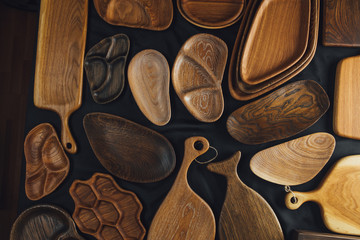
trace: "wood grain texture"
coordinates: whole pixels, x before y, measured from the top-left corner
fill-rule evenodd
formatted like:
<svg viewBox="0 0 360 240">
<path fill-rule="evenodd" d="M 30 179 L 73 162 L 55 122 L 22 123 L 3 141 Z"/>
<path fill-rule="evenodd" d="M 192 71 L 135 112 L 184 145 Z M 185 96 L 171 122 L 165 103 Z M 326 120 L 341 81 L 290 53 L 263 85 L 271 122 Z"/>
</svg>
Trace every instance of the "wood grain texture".
<svg viewBox="0 0 360 240">
<path fill-rule="evenodd" d="M 141 28 L 158 31 L 167 29 L 170 25 L 172 21 L 173 15 L 173 7 L 172 0 L 94 0 L 94 4 L 97 11 L 101 18 L 105 21 L 110 24 L 129 27 L 136 28 Z"/>
<path fill-rule="evenodd" d="M 56 206 L 50 205 L 37 205 L 30 208 L 21 213 L 20 215 L 13 224 L 10 236 L 10 240 L 29 240 L 60 239 L 64 239 L 85 240 L 78 233 L 75 226 L 74 222 L 68 213 L 64 210 Z"/>
<path fill-rule="evenodd" d="M 130 89 L 138 106 L 145 116 L 153 123 L 160 126 L 164 126 L 170 121 L 171 115 L 171 108 L 169 88 L 170 86 L 170 72 L 168 63 L 165 57 L 159 52 L 155 50 L 149 49 L 136 54 L 131 61 L 128 68 L 128 78 Z"/>
<path fill-rule="evenodd" d="M 215 219 L 212 211 L 206 202 L 197 195 L 190 187 L 187 181 L 187 175 L 188 169 L 193 161 L 195 159 L 206 152 L 209 148 L 209 143 L 204 137 L 192 137 L 185 140 L 183 161 L 175 181 L 171 189 L 158 210 L 151 224 L 148 234 L 148 240 L 170 239 L 175 240 L 191 240 L 195 239 L 200 240 L 210 240 L 215 239 Z M 196 142 L 201 142 L 203 146 L 202 149 L 198 150 L 194 147 Z"/>
<path fill-rule="evenodd" d="M 285 200 L 286 207 L 292 210 L 297 209 L 305 202 L 312 201 L 318 203 L 321 209 L 321 214 L 326 227 L 330 230 L 341 234 L 360 235 L 360 191 L 357 190 L 360 183 L 360 155 L 354 155 L 345 157 L 336 162 L 334 166 L 330 170 L 319 185 L 317 189 L 307 192 L 298 192 L 294 191 L 297 201 L 292 201 L 293 196 L 292 193 L 287 194 Z"/>
<path fill-rule="evenodd" d="M 325 233 L 314 232 L 310 231 L 302 230 L 295 230 L 295 232 L 293 240 L 360 240 L 360 238 L 359 237 L 344 235 L 333 234 Z"/>
<path fill-rule="evenodd" d="M 324 14 L 323 15 L 323 45 L 327 46 L 350 47 L 360 47 L 360 24 L 359 26 L 360 18 L 360 2 L 357 0 L 324 0 L 323 3 Z"/>
<path fill-rule="evenodd" d="M 360 56 L 355 56 L 353 57 L 345 58 L 338 63 L 336 71 L 334 98 L 333 128 L 335 133 L 340 136 L 360 140 L 360 127 L 359 122 L 360 118 L 360 114 L 358 110 L 358 104 L 360 100 L 360 94 L 359 96 L 360 86 Z"/>
<path fill-rule="evenodd" d="M 49 123 L 43 123 L 32 129 L 26 136 L 24 144 L 24 151 L 26 163 L 25 191 L 28 198 L 33 201 L 38 200 L 51 193 L 61 184 L 68 174 L 70 166 L 70 163 L 57 136 L 55 129 Z"/>
<path fill-rule="evenodd" d="M 237 171 L 237 166 L 240 160 L 241 154 L 238 150 L 231 158 L 224 161 L 209 164 L 207 167 L 210 171 L 223 175 L 227 178 L 227 189 L 224 203 L 220 215 L 218 227 L 219 240 L 247 240 L 251 239 L 274 240 L 283 240 L 284 238 L 280 224 L 274 212 L 268 203 L 256 192 L 243 183 L 238 176 Z"/>
<path fill-rule="evenodd" d="M 181 100 L 190 113 L 198 120 L 204 122 L 214 122 L 220 118 L 224 109 L 224 102 L 221 84 L 226 64 L 228 51 L 226 43 L 220 39 L 210 34 L 197 34 L 188 39 L 181 48 L 176 58 L 172 71 L 172 81 L 174 89 Z"/>
<path fill-rule="evenodd" d="M 256 144 L 265 143 L 271 141 L 283 139 L 294 135 L 304 130 L 314 124 L 327 110 L 330 104 L 328 96 L 322 87 L 314 81 L 310 80 L 303 80 L 289 84 L 262 98 L 241 107 L 232 113 L 227 120 L 227 129 L 231 136 L 240 142 L 247 144 Z"/>
<path fill-rule="evenodd" d="M 140 220 L 140 215 L 143 208 L 141 203 L 134 193 L 120 188 L 110 175 L 99 173 L 95 173 L 89 180 L 85 181 L 75 180 L 71 186 L 69 192 L 75 203 L 75 209 L 73 213 L 73 217 L 77 225 L 82 232 L 92 235 L 100 240 L 121 239 L 137 239 L 142 240 L 145 235 L 145 229 Z"/>
<path fill-rule="evenodd" d="M 173 170 L 175 166 L 176 158 L 174 150 L 170 142 L 162 135 L 152 130 L 128 120 L 117 116 L 103 113 L 89 113 L 84 118 L 83 122 L 84 128 L 92 149 L 100 162 L 111 174 L 128 181 L 141 182 L 153 182 L 161 180 L 167 177 Z"/>
<path fill-rule="evenodd" d="M 129 52 L 130 44 L 129 38 L 124 34 L 119 34 L 106 38 L 102 40 L 90 49 L 87 53 L 85 57 L 84 67 L 93 99 L 96 103 L 103 104 L 108 103 L 116 99 L 123 92 L 125 81 L 125 68 L 127 57 Z"/>
<path fill-rule="evenodd" d="M 62 130 L 61 135 L 62 143 L 66 151 L 70 153 L 76 153 L 77 149 L 76 144 L 71 134 L 68 124 L 68 120 L 71 114 L 81 106 L 82 99 L 83 67 L 83 63 L 86 39 L 88 8 L 88 0 L 64 0 L 60 1 L 45 0 L 41 1 L 37 51 L 35 72 L 34 95 L 34 103 L 36 107 L 54 111 L 59 114 L 62 124 Z"/>
<path fill-rule="evenodd" d="M 195 25 L 200 27 L 212 29 L 217 29 L 226 27 L 230 26 L 239 20 L 243 13 L 244 7 L 245 9 L 246 0 L 210 0 L 206 1 L 190 0 L 177 0 L 177 5 L 179 10 L 181 14 L 186 20 Z"/>
<path fill-rule="evenodd" d="M 335 138 L 331 135 L 324 132 L 320 132 L 309 135 L 286 142 L 261 151 L 255 154 L 250 161 L 250 167 L 254 174 L 263 179 L 281 185 L 297 185 L 305 183 L 309 181 L 319 173 L 331 157 L 335 147 Z"/>
</svg>

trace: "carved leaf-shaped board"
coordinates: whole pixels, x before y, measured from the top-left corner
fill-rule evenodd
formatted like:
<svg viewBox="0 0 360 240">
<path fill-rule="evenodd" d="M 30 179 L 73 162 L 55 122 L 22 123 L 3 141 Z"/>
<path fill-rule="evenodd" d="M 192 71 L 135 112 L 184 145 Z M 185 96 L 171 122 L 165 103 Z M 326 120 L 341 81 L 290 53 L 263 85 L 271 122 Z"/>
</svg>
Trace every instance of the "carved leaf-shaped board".
<svg viewBox="0 0 360 240">
<path fill-rule="evenodd" d="M 86 73 L 92 96 L 95 102 L 102 104 L 110 102 L 116 99 L 123 91 L 125 80 L 125 74 L 124 74 L 126 62 L 130 46 L 130 42 L 128 38 L 125 34 L 118 34 L 104 39 L 91 48 L 86 54 L 85 59 L 84 66 Z"/>
<path fill-rule="evenodd" d="M 197 119 L 204 122 L 213 122 L 219 119 L 223 113 L 224 105 L 223 95 L 221 85 L 227 59 L 228 50 L 224 41 L 210 34 L 198 34 L 188 39 L 182 47 L 177 56 L 172 71 L 172 80 L 175 91 L 189 112 Z"/>
<path fill-rule="evenodd" d="M 30 200 L 38 200 L 54 191 L 63 181 L 66 177 L 69 171 L 70 163 L 58 138 L 55 129 L 49 123 L 43 123 L 32 129 L 27 135 L 24 144 L 24 151 L 26 163 L 25 191 L 27 196 Z"/>
<path fill-rule="evenodd" d="M 83 123 L 85 131 L 91 146 L 96 156 L 101 163 L 109 172 L 118 177 L 129 181 L 140 182 L 153 182 L 161 180 L 167 177 L 173 170 L 175 166 L 176 159 L 174 150 L 170 142 L 162 135 L 152 130 L 128 120 L 117 116 L 103 113 L 89 113 L 84 118 Z"/>
<path fill-rule="evenodd" d="M 170 121 L 171 115 L 171 109 L 169 89 L 170 83 L 170 72 L 168 63 L 165 57 L 159 52 L 155 50 L 148 49 L 137 54 L 131 61 L 128 68 L 128 79 L 130 88 L 138 106 L 145 116 L 153 123 L 160 126 L 166 125 Z"/>
<path fill-rule="evenodd" d="M 327 133 L 316 133 L 283 143 L 261 151 L 253 156 L 250 162 L 250 168 L 255 174 L 261 178 L 274 183 L 282 185 L 297 185 L 305 183 L 309 181 L 318 174 L 319 171 L 323 168 L 330 158 L 335 148 L 335 138 L 331 135 Z"/>
<path fill-rule="evenodd" d="M 136 28 L 142 28 L 152 30 L 158 30 L 158 31 L 167 29 L 170 25 L 172 21 L 173 15 L 173 7 L 172 0 L 94 0 L 94 4 L 97 11 L 101 18 L 103 18 L 106 22 L 110 24 L 129 27 Z"/>
<path fill-rule="evenodd" d="M 90 234 L 100 240 L 123 239 L 143 239 L 145 234 L 145 230 L 140 220 L 140 216 L 142 209 L 142 204 L 134 193 L 120 188 L 110 175 L 99 173 L 95 173 L 89 180 L 85 181 L 75 180 L 71 186 L 69 192 L 75 203 L 75 209 L 73 215 L 74 220 L 81 231 L 85 233 Z"/>
<path fill-rule="evenodd" d="M 310 80 L 303 80 L 289 84 L 262 98 L 239 108 L 230 115 L 227 121 L 227 129 L 231 136 L 242 143 L 249 144 L 256 144 L 265 143 L 271 141 L 283 139 L 294 135 L 304 130 L 314 124 L 327 110 L 330 104 L 328 96 L 322 87 L 314 81 Z"/>
</svg>

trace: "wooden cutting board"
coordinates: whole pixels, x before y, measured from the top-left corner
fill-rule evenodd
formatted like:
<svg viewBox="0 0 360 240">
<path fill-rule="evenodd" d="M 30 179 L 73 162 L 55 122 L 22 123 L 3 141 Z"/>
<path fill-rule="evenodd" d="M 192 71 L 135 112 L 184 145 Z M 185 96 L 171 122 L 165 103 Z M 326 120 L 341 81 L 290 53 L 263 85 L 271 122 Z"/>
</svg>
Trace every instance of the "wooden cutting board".
<svg viewBox="0 0 360 240">
<path fill-rule="evenodd" d="M 313 201 L 320 205 L 322 217 L 327 228 L 337 233 L 355 235 L 360 235 L 360 193 L 359 189 L 360 183 L 360 155 L 355 155 L 342 158 L 335 164 L 327 174 L 317 189 L 309 192 L 293 192 L 297 198 L 295 200 L 292 193 L 287 194 L 285 200 L 286 207 L 292 210 L 298 209 L 304 202 Z"/>
<path fill-rule="evenodd" d="M 310 231 L 300 230 L 295 230 L 295 232 L 293 240 L 360 240 L 360 238 L 359 237 L 344 235 L 333 234 L 325 233 L 314 232 Z"/>
<path fill-rule="evenodd" d="M 206 152 L 209 148 L 209 143 L 204 137 L 191 137 L 186 140 L 183 161 L 176 179 L 170 191 L 157 212 L 151 224 L 148 234 L 148 240 L 163 240 L 167 239 L 178 240 L 211 240 L 215 238 L 215 219 L 212 211 L 206 202 L 197 195 L 190 187 L 187 181 L 187 175 L 188 169 L 193 161 L 195 159 Z M 202 148 L 200 149 L 195 147 L 196 143 L 202 143 Z"/>
<path fill-rule="evenodd" d="M 225 200 L 220 215 L 218 227 L 219 239 L 222 240 L 248 240 L 252 239 L 271 240 L 279 240 L 284 238 L 280 224 L 275 214 L 269 204 L 255 191 L 244 184 L 237 175 L 237 166 L 240 160 L 241 154 L 238 150 L 231 158 L 224 161 L 210 164 L 207 166 L 210 171 L 226 176 L 227 180 L 227 190 Z"/>
<path fill-rule="evenodd" d="M 77 147 L 69 128 L 68 123 L 69 115 L 80 107 L 82 94 L 83 72 L 83 65 L 86 37 L 88 9 L 88 0 L 63 0 L 59 1 L 47 0 L 43 0 L 41 3 L 38 36 L 34 89 L 34 105 L 40 108 L 54 111 L 59 114 L 62 124 L 62 130 L 61 135 L 62 143 L 66 151 L 70 153 L 76 153 Z"/>
<path fill-rule="evenodd" d="M 335 134 L 344 137 L 356 139 L 360 140 L 360 114 L 359 110 L 360 94 L 359 95 L 360 87 L 360 56 L 355 56 L 341 60 L 337 66 L 335 83 L 334 104 L 333 127 Z"/>
</svg>

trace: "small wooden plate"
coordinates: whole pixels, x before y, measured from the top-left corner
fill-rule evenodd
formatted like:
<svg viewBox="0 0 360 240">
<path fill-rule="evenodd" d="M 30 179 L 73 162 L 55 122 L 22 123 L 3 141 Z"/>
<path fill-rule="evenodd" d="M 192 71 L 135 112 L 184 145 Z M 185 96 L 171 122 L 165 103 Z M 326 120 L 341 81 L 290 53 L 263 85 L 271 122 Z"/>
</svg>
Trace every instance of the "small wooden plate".
<svg viewBox="0 0 360 240">
<path fill-rule="evenodd" d="M 136 54 L 131 61 L 128 68 L 128 79 L 130 88 L 136 102 L 143 114 L 153 123 L 160 126 L 166 125 L 170 121 L 171 115 L 171 107 L 169 90 L 170 82 L 170 72 L 168 63 L 165 57 L 159 52 L 155 50 L 149 49 Z"/>
<path fill-rule="evenodd" d="M 28 198 L 33 201 L 38 200 L 51 193 L 61 184 L 68 174 L 70 166 L 69 160 L 65 153 L 63 148 L 52 125 L 48 123 L 43 123 L 32 129 L 27 135 L 24 142 L 24 152 L 26 163 L 25 191 Z"/>
</svg>

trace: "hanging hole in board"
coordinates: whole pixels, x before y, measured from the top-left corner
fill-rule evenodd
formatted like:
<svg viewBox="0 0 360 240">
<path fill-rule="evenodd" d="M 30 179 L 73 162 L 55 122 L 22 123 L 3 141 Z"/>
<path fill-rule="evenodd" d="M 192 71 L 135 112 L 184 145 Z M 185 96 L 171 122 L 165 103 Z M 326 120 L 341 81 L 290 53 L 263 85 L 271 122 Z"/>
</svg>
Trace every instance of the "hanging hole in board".
<svg viewBox="0 0 360 240">
<path fill-rule="evenodd" d="M 290 202 L 293 204 L 297 204 L 298 203 L 298 199 L 294 196 L 290 199 Z"/>
<path fill-rule="evenodd" d="M 291 189 L 290 186 L 285 186 L 285 191 L 292 194 L 293 195 L 290 200 L 290 201 L 292 204 L 296 204 L 298 203 L 298 199 L 295 194 Z"/>
<path fill-rule="evenodd" d="M 217 158 L 218 154 L 218 153 L 217 149 L 211 146 L 209 146 L 209 150 L 200 156 L 195 159 L 196 162 L 200 164 L 206 164 L 211 162 Z M 212 149 L 212 151 L 208 151 L 211 149 Z"/>
<path fill-rule="evenodd" d="M 72 148 L 72 144 L 71 143 L 67 143 L 66 146 L 67 149 L 71 149 Z"/>
<path fill-rule="evenodd" d="M 196 141 L 194 144 L 194 148 L 199 151 L 203 149 L 204 148 L 204 144 L 200 141 Z"/>
</svg>

